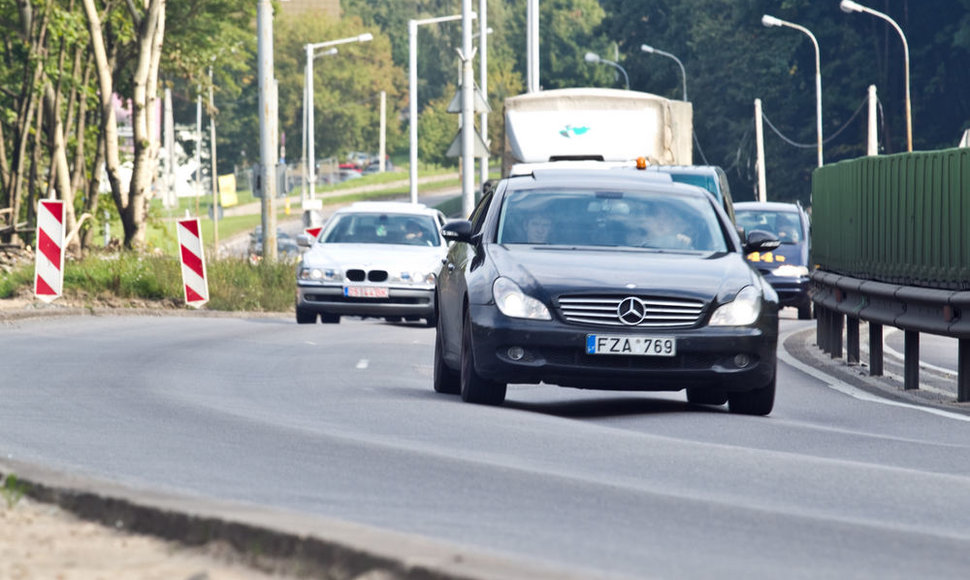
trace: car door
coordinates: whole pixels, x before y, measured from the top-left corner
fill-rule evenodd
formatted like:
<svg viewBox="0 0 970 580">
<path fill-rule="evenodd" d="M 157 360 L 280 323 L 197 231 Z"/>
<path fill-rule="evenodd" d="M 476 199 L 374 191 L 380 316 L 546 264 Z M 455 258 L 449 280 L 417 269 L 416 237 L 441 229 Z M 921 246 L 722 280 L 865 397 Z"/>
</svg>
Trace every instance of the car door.
<svg viewBox="0 0 970 580">
<path fill-rule="evenodd" d="M 443 344 L 445 359 L 454 363 L 460 355 L 460 341 L 463 314 L 462 310 L 466 289 L 465 275 L 469 265 L 476 255 L 476 250 L 471 243 L 457 242 L 451 246 L 446 257 L 438 279 L 438 304 L 440 327 L 443 334 Z M 472 212 L 471 220 L 474 234 L 480 234 L 484 224 L 495 191 L 491 191 L 482 197 Z"/>
</svg>

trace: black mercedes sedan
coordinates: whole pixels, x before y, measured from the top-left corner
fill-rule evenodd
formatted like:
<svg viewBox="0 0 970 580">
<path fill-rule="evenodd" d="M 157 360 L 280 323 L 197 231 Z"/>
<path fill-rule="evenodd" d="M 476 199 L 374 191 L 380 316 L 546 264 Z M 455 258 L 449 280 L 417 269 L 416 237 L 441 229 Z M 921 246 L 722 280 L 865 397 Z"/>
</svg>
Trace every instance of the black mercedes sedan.
<svg viewBox="0 0 970 580">
<path fill-rule="evenodd" d="M 774 405 L 778 324 L 778 296 L 744 257 L 748 252 L 776 248 L 779 240 L 769 232 L 749 231 L 744 241 L 715 199 L 703 189 L 662 180 L 642 170 L 552 169 L 505 178 L 482 197 L 469 219 L 448 222 L 443 235 L 453 242 L 435 284 L 437 317 L 433 385 L 437 392 L 459 394 L 467 402 L 497 405 L 505 400 L 508 383 L 539 383 L 588 389 L 685 392 L 690 403 L 728 406 L 732 413 L 768 415 Z"/>
</svg>

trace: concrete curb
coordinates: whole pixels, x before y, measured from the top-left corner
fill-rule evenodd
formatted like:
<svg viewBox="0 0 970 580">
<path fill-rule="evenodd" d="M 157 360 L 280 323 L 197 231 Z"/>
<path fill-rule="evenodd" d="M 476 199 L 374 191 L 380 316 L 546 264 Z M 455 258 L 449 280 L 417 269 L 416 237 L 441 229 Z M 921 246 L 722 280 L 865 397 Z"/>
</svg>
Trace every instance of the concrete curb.
<svg viewBox="0 0 970 580">
<path fill-rule="evenodd" d="M 14 475 L 25 487 L 26 495 L 40 502 L 55 504 L 85 520 L 133 533 L 153 536 L 199 549 L 217 556 L 231 550 L 233 558 L 252 568 L 273 574 L 300 577 L 380 580 L 394 578 L 438 580 L 467 579 L 552 580 L 591 577 L 539 563 L 483 553 L 410 535 L 339 521 L 247 505 L 171 495 L 153 491 L 142 491 L 76 475 L 69 475 L 11 460 L 0 460 L 0 476 Z"/>
</svg>

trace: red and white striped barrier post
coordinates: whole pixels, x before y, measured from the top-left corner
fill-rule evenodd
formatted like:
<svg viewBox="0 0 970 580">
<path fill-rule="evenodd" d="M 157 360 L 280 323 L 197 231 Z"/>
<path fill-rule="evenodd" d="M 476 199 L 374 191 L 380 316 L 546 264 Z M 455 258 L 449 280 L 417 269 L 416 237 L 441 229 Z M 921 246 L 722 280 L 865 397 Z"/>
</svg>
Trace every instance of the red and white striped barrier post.
<svg viewBox="0 0 970 580">
<path fill-rule="evenodd" d="M 63 201 L 49 200 L 39 201 L 38 214 L 38 222 L 37 248 L 35 262 L 35 296 L 42 301 L 49 303 L 62 295 L 63 287 L 64 241 L 64 208 Z"/>
<path fill-rule="evenodd" d="M 177 220 L 177 231 L 180 250 L 181 267 L 185 301 L 188 306 L 198 308 L 205 304 L 209 298 L 204 256 L 203 251 L 198 217 Z"/>
</svg>

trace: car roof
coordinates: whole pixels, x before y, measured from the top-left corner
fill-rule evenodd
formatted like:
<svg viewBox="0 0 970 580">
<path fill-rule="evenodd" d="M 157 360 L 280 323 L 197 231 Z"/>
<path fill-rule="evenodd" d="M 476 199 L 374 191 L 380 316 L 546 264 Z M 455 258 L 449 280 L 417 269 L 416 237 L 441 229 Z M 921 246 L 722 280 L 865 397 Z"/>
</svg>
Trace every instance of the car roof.
<svg viewBox="0 0 970 580">
<path fill-rule="evenodd" d="M 414 215 L 421 215 L 436 216 L 439 211 L 420 203 L 398 202 L 365 202 L 356 202 L 348 206 L 339 209 L 334 213 L 392 213 Z"/>
<path fill-rule="evenodd" d="M 603 171 L 603 168 L 571 168 L 560 166 L 553 166 L 546 168 L 537 168 L 527 175 L 510 176 L 507 180 L 514 189 L 521 189 L 550 186 L 569 187 L 606 187 L 627 185 L 640 186 L 647 186 L 656 191 L 702 197 L 709 195 L 706 189 L 691 185 L 673 182 L 669 177 L 644 172 L 633 167 L 615 171 Z"/>
<path fill-rule="evenodd" d="M 736 202 L 734 205 L 736 211 L 750 210 L 771 211 L 778 211 L 799 212 L 803 210 L 800 205 L 794 203 L 776 202 L 765 202 L 747 201 L 745 202 Z"/>
<path fill-rule="evenodd" d="M 697 175 L 717 175 L 720 171 L 724 171 L 720 167 L 711 165 L 649 165 L 646 170 L 664 173 L 692 174 Z"/>
</svg>

